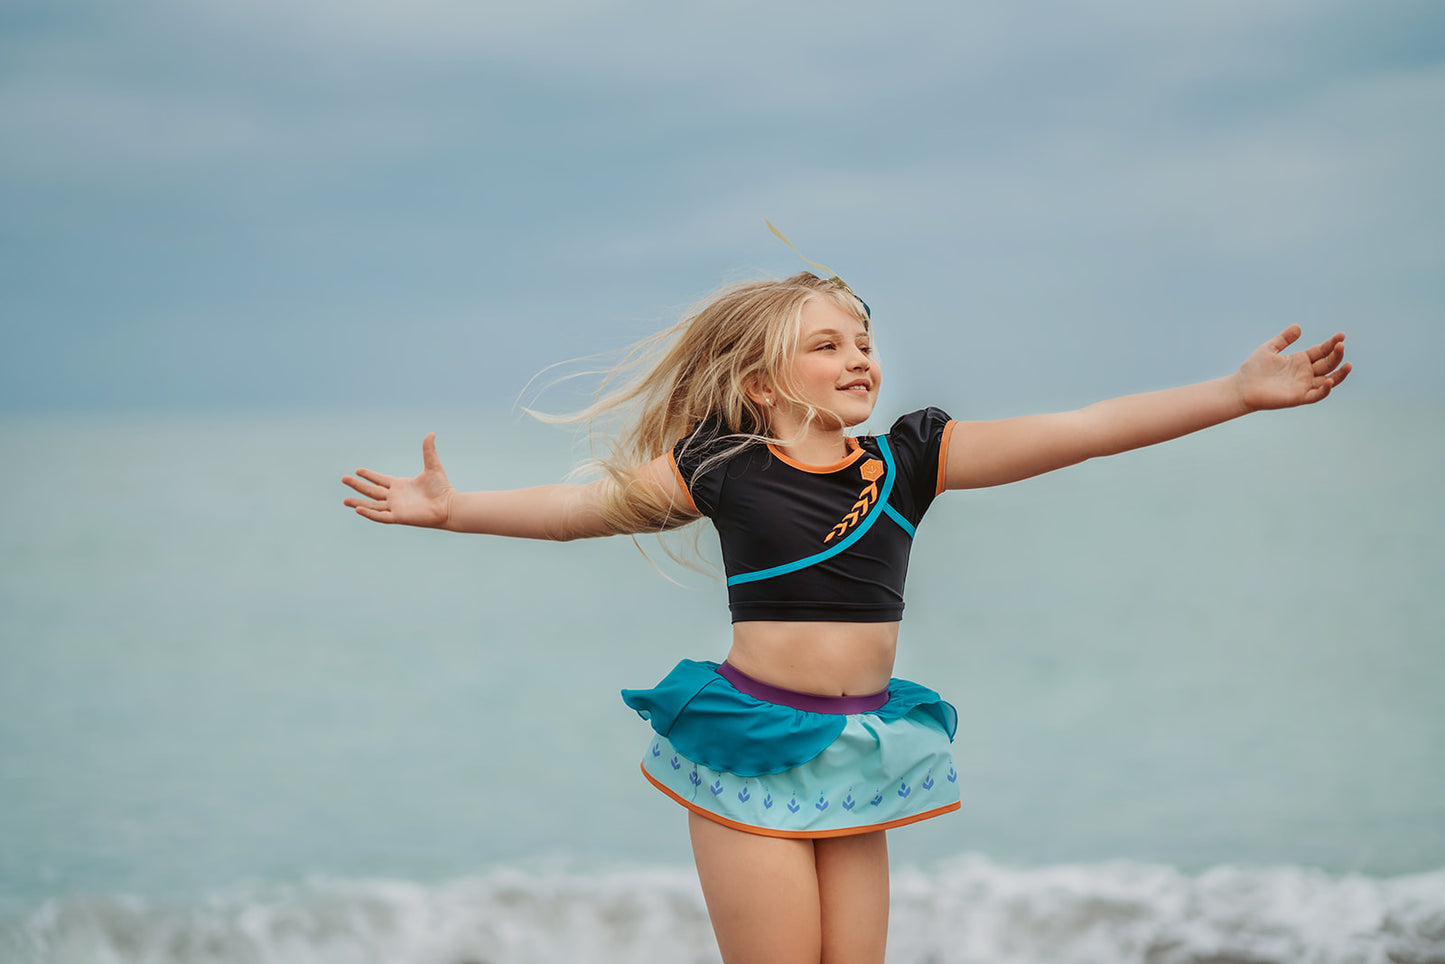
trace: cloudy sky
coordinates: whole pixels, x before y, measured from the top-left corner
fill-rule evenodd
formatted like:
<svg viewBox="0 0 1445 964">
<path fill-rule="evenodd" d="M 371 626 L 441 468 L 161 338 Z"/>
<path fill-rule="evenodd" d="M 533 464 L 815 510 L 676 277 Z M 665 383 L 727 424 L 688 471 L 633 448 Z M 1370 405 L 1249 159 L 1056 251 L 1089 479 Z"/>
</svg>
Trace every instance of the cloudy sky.
<svg viewBox="0 0 1445 964">
<path fill-rule="evenodd" d="M 546 363 L 620 346 L 672 321 L 681 309 L 726 280 L 794 272 L 801 263 L 763 227 L 770 217 L 812 258 L 836 269 L 874 306 L 885 366 L 885 408 L 938 403 L 965 415 L 1077 402 L 1229 372 L 1252 347 L 1292 321 L 1316 337 L 1347 330 L 1359 394 L 1445 400 L 1445 9 L 1436 0 L 1004 3 L 730 3 L 261 0 L 233 3 L 6 0 L 0 21 L 0 410 L 341 410 L 507 404 Z"/>
</svg>

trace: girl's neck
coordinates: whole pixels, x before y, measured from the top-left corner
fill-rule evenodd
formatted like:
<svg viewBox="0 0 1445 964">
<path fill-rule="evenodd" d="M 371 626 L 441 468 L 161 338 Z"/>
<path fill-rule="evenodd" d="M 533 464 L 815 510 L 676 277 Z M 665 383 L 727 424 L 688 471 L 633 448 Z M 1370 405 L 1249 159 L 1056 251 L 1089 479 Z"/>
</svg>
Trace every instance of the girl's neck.
<svg viewBox="0 0 1445 964">
<path fill-rule="evenodd" d="M 801 433 L 796 425 L 773 433 L 784 442 L 775 446 L 780 451 L 794 461 L 809 465 L 825 466 L 843 460 L 852 452 L 853 447 L 849 442 L 845 427 L 829 428 L 819 425 L 816 421 Z"/>
</svg>

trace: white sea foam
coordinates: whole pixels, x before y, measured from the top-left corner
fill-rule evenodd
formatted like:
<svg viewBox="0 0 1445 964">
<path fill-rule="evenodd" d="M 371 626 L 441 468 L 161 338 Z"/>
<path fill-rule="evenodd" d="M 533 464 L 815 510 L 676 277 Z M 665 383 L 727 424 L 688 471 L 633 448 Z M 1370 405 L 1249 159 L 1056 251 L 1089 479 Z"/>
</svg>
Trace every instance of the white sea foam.
<svg viewBox="0 0 1445 964">
<path fill-rule="evenodd" d="M 1192 877 L 1165 866 L 1122 861 L 1024 870 L 1004 867 L 974 856 L 949 864 L 932 873 L 904 872 L 895 876 L 890 959 L 899 962 L 990 962 L 994 964 L 1033 964 L 1037 962 L 1139 962 L 1143 964 L 1406 964 L 1445 964 L 1445 871 L 1388 879 L 1342 876 L 1291 866 L 1248 868 L 1222 866 Z"/>
<path fill-rule="evenodd" d="M 313 879 L 302 885 L 219 894 L 187 904 L 121 896 L 58 898 L 0 920 L 0 955 L 19 964 L 385 964 L 540 964 L 554 962 L 718 961 L 699 888 L 689 870 L 663 869 L 592 874 L 501 871 L 431 886 L 392 880 Z M 1296 867 L 1220 867 L 1192 877 L 1165 866 L 1126 862 L 1023 869 L 1004 867 L 982 857 L 964 857 L 930 870 L 904 869 L 895 875 L 889 960 L 895 964 L 946 962 L 1005 964 L 1093 964 L 1445 964 L 1445 871 L 1386 879 L 1333 875 Z"/>
</svg>

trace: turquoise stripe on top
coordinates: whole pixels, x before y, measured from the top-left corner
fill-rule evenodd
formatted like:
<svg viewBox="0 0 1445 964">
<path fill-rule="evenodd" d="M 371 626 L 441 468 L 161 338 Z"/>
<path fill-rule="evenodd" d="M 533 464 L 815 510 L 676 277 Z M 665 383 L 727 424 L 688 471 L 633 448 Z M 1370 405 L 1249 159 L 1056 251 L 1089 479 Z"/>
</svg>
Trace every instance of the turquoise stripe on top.
<svg viewBox="0 0 1445 964">
<path fill-rule="evenodd" d="M 795 572 L 826 560 L 846 550 L 864 535 L 882 513 L 875 510 L 853 532 L 831 548 L 788 564 L 728 577 L 727 586 L 762 580 Z M 878 436 L 879 448 L 887 470 L 885 483 L 879 498 L 884 511 L 900 523 L 911 538 L 915 529 L 888 504 L 896 473 L 894 460 L 885 436 Z"/>
<path fill-rule="evenodd" d="M 907 533 L 911 540 L 915 535 L 917 529 L 910 523 L 890 504 L 885 502 L 883 506 L 884 511 Z"/>
</svg>

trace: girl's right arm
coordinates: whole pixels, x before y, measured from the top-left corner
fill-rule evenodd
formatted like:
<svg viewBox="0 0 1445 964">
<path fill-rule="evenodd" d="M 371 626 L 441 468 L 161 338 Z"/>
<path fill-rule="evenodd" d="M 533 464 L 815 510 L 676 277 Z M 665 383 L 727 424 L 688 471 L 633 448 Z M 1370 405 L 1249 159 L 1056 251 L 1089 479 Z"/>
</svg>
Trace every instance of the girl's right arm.
<svg viewBox="0 0 1445 964">
<path fill-rule="evenodd" d="M 562 541 L 621 533 L 604 519 L 599 507 L 608 490 L 616 484 L 608 478 L 585 484 L 558 484 L 506 491 L 457 492 L 451 485 L 437 455 L 433 432 L 423 442 L 423 472 L 412 478 L 392 477 L 363 468 L 341 481 L 366 498 L 348 497 L 342 503 L 375 522 L 447 529 L 453 531 Z M 638 481 L 653 488 L 664 500 L 676 506 L 676 516 L 687 520 L 697 517 L 666 455 L 642 467 Z"/>
</svg>

